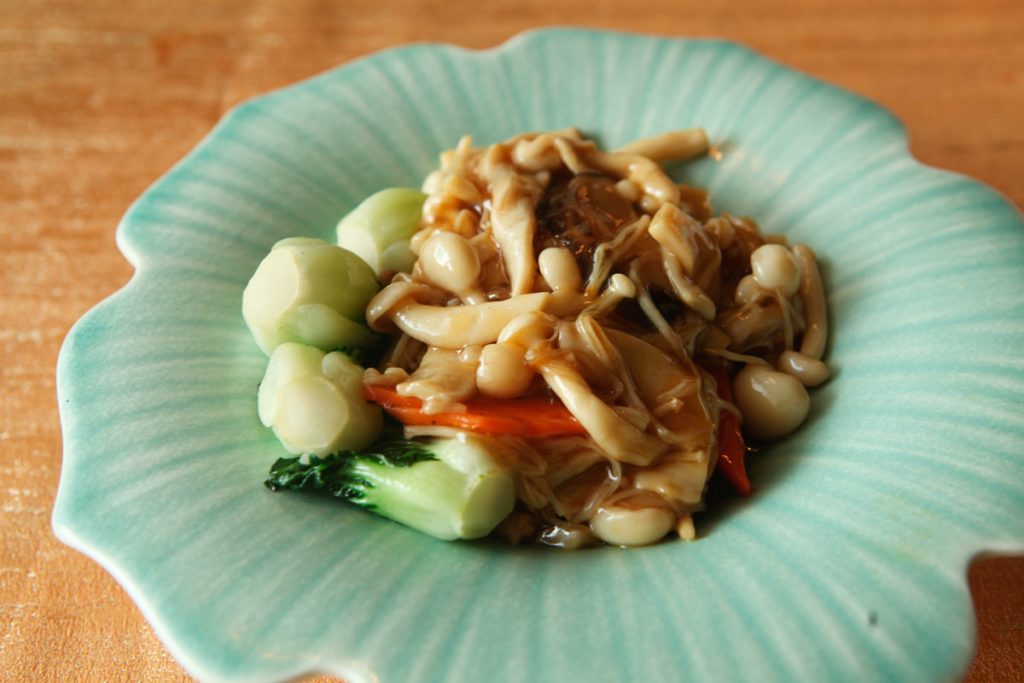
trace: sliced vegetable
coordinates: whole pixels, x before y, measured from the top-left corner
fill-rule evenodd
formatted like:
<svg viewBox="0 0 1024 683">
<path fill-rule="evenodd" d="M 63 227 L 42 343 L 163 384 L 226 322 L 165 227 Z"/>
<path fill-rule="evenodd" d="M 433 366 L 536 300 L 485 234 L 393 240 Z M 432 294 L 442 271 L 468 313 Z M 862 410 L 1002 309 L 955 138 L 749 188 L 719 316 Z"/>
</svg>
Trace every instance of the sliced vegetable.
<svg viewBox="0 0 1024 683">
<path fill-rule="evenodd" d="M 278 242 L 260 264 L 243 293 L 243 316 L 258 345 L 269 356 L 278 345 L 287 342 L 298 342 L 329 351 L 339 347 L 373 347 L 380 338 L 365 325 L 363 316 L 366 305 L 379 288 L 375 274 L 361 259 L 351 252 L 322 240 L 307 238 L 292 238 Z"/>
<path fill-rule="evenodd" d="M 457 349 L 467 346 L 493 343 L 508 324 L 521 315 L 544 310 L 551 300 L 551 293 L 538 292 L 498 301 L 490 301 L 472 305 L 450 306 L 432 306 L 420 304 L 410 299 L 395 307 L 392 313 L 394 323 L 406 334 L 429 345 L 444 348 Z"/>
<path fill-rule="evenodd" d="M 378 274 L 385 271 L 409 272 L 416 258 L 409 245 L 409 241 L 419 224 L 422 208 L 427 196 L 417 190 L 406 188 L 390 188 L 378 192 L 367 198 L 341 220 L 337 227 L 337 239 L 338 245 L 352 251 L 363 259 Z"/>
<path fill-rule="evenodd" d="M 576 434 L 585 435 L 586 431 L 564 406 L 543 398 L 520 398 L 508 400 L 479 397 L 465 403 L 465 412 L 446 412 L 430 414 L 422 412 L 422 402 L 419 398 L 399 395 L 393 386 L 369 385 L 364 387 L 364 396 L 378 404 L 387 412 L 405 425 L 443 425 L 488 435 L 511 435 L 523 437 L 544 437 Z"/>
<path fill-rule="evenodd" d="M 285 448 L 291 453 L 323 455 L 343 449 L 361 449 L 372 443 L 380 435 L 382 416 L 380 409 L 363 398 L 360 389 L 363 370 L 341 352 L 325 353 L 317 348 L 295 343 L 283 343 L 274 350 L 258 392 L 258 411 L 261 422 L 272 429 Z"/>
<path fill-rule="evenodd" d="M 745 467 L 746 447 L 739 419 L 734 413 L 727 411 L 719 411 L 719 455 L 716 465 L 716 470 L 723 475 L 742 496 L 749 496 L 751 492 L 751 485 Z M 729 377 L 726 368 L 722 366 L 716 370 L 715 377 L 720 398 L 731 403 L 733 399 Z"/>
<path fill-rule="evenodd" d="M 399 426 L 372 447 L 359 452 L 347 450 L 323 457 L 279 459 L 272 467 L 264 485 L 273 490 L 323 491 L 443 540 L 479 538 L 488 534 L 512 511 L 515 500 L 513 479 L 499 467 L 482 440 L 470 437 L 437 439 L 424 443 L 402 439 Z"/>
</svg>

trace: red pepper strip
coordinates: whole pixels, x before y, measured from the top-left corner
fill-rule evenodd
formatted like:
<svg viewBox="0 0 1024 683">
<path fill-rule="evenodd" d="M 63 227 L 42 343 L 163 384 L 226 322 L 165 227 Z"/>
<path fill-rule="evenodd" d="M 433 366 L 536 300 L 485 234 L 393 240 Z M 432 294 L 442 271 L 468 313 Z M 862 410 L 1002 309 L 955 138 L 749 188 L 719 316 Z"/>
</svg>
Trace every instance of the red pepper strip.
<svg viewBox="0 0 1024 683">
<path fill-rule="evenodd" d="M 742 496 L 749 496 L 751 492 L 751 485 L 745 467 L 745 458 L 746 448 L 738 417 L 731 412 L 719 411 L 719 455 L 716 468 Z M 732 402 L 732 393 L 729 377 L 725 367 L 721 366 L 714 371 L 719 395 L 722 400 Z"/>
<path fill-rule="evenodd" d="M 405 425 L 442 425 L 490 435 L 513 435 L 523 437 L 544 437 L 575 434 L 586 435 L 584 428 L 563 405 L 541 398 L 524 398 L 504 400 L 479 397 L 465 403 L 465 412 L 447 412 L 428 414 L 422 412 L 422 403 L 419 398 L 399 395 L 394 387 L 378 385 L 365 385 L 363 389 L 364 397 L 378 404 L 387 412 Z"/>
</svg>

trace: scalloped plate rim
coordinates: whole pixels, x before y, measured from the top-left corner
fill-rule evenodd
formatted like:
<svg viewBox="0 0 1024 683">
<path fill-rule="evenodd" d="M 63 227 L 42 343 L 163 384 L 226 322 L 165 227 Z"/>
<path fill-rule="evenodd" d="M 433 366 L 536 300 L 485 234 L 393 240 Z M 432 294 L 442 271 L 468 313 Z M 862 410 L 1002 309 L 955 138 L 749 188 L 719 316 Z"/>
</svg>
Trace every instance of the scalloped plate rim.
<svg viewBox="0 0 1024 683">
<path fill-rule="evenodd" d="M 67 474 L 75 458 L 73 409 L 65 407 L 66 384 L 73 381 L 69 368 L 82 332 L 89 328 L 98 312 L 130 299 L 154 258 L 136 247 L 127 233 L 139 208 L 147 203 L 153 190 L 187 166 L 207 147 L 217 141 L 243 113 L 263 101 L 283 96 L 307 83 L 330 78 L 343 71 L 386 55 L 418 50 L 444 50 L 463 57 L 498 56 L 518 49 L 536 36 L 596 35 L 613 38 L 717 44 L 732 50 L 740 50 L 781 70 L 797 74 L 846 98 L 870 105 L 872 117 L 884 118 L 903 144 L 900 154 L 922 171 L 943 174 L 995 196 L 1021 214 L 1020 210 L 999 190 L 962 173 L 925 164 L 911 153 L 909 133 L 903 121 L 877 102 L 771 58 L 739 42 L 720 37 L 695 37 L 597 29 L 569 26 L 549 26 L 522 31 L 493 47 L 477 49 L 441 42 L 415 42 L 377 50 L 321 72 L 240 102 L 226 111 L 212 128 L 179 160 L 150 184 L 128 208 L 116 229 L 116 245 L 134 270 L 126 283 L 92 307 L 75 322 L 63 341 L 58 357 L 56 391 L 64 445 L 60 480 L 50 520 L 55 536 L 65 544 L 97 562 L 124 588 L 173 657 L 193 675 L 202 680 L 220 680 L 220 672 L 209 668 L 200 656 L 179 645 L 172 628 L 133 578 L 131 572 L 109 556 L 105 548 L 80 536 L 73 519 L 65 509 Z M 283 672 L 284 679 L 320 673 L 341 676 L 354 683 L 373 679 L 373 673 L 337 660 L 318 660 L 298 664 Z M 960 573 L 963 591 L 968 591 L 966 566 L 974 557 L 991 555 L 1008 555 L 1024 553 L 1024 538 L 989 541 L 977 538 Z M 281 681 L 281 671 L 249 679 L 256 681 Z M 976 636 L 974 622 L 968 625 L 972 641 Z"/>
</svg>

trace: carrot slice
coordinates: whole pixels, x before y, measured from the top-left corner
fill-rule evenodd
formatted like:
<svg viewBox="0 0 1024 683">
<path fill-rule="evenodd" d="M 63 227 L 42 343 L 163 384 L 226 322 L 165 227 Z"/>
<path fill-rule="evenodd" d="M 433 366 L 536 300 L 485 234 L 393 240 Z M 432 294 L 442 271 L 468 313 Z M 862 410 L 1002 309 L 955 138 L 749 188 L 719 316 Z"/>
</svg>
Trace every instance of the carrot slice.
<svg viewBox="0 0 1024 683">
<path fill-rule="evenodd" d="M 719 412 L 719 455 L 715 470 L 722 474 L 742 496 L 749 496 L 752 488 L 745 468 L 746 447 L 739 420 L 736 415 L 730 412 Z M 726 401 L 732 402 L 732 393 L 728 373 L 723 365 L 715 371 L 719 397 Z"/>
<path fill-rule="evenodd" d="M 490 435 L 510 435 L 524 437 L 544 437 L 566 435 L 586 435 L 584 428 L 563 405 L 543 398 L 524 398 L 507 400 L 479 397 L 465 403 L 466 412 L 447 412 L 427 414 L 422 411 L 422 403 L 419 398 L 399 395 L 393 387 L 377 385 L 365 385 L 364 397 L 378 404 L 387 412 L 405 425 L 442 425 Z"/>
</svg>

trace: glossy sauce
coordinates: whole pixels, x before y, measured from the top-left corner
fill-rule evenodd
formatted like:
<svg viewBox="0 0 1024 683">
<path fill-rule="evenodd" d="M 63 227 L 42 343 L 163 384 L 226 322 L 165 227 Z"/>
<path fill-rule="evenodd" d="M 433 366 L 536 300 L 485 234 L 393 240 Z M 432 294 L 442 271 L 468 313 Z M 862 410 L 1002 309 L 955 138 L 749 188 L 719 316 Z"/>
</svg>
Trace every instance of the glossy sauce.
<svg viewBox="0 0 1024 683">
<path fill-rule="evenodd" d="M 611 239 L 621 227 L 635 220 L 638 215 L 631 202 L 624 198 L 616 188 L 616 180 L 598 173 L 584 173 L 577 175 L 560 175 L 553 178 L 537 208 L 537 231 L 535 241 L 537 251 L 550 247 L 565 247 L 574 255 L 584 278 L 588 276 L 592 267 L 593 251 L 598 245 Z"/>
</svg>

